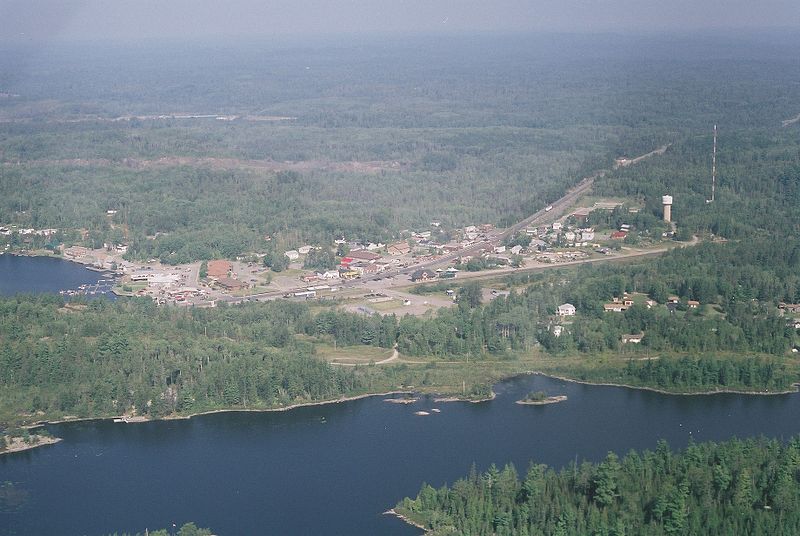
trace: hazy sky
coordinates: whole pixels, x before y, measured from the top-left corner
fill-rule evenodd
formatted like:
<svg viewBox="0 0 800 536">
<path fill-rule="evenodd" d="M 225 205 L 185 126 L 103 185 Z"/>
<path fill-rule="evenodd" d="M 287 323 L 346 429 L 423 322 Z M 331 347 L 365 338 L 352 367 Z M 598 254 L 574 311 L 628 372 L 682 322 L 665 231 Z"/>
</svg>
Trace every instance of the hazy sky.
<svg viewBox="0 0 800 536">
<path fill-rule="evenodd" d="M 0 0 L 0 41 L 96 40 L 148 40 L 165 38 L 250 37 L 401 33 L 441 33 L 550 31 L 569 32 L 600 31 L 643 33 L 706 29 L 749 28 L 800 28 L 800 0 L 36 0 Z"/>
</svg>

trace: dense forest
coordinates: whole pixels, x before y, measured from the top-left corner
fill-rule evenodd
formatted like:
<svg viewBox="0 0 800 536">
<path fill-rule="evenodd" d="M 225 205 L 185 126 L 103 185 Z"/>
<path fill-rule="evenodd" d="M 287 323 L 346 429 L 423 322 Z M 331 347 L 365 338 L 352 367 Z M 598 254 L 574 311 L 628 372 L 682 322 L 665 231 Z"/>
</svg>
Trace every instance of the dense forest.
<svg viewBox="0 0 800 536">
<path fill-rule="evenodd" d="M 22 416 L 43 412 L 48 415 L 107 416 L 132 411 L 157 418 L 174 412 L 188 413 L 222 407 L 264 408 L 363 393 L 403 383 L 404 375 L 394 368 L 382 369 L 380 373 L 365 368 L 333 367 L 314 355 L 313 338 L 333 338 L 341 345 L 368 344 L 392 347 L 395 325 L 394 317 L 366 317 L 345 313 L 312 315 L 306 304 L 275 303 L 193 310 L 158 308 L 148 299 L 115 302 L 103 300 L 65 304 L 60 297 L 38 296 L 0 299 L 0 422 L 14 422 Z M 299 340 L 298 334 L 312 340 Z"/>
<path fill-rule="evenodd" d="M 750 155 L 738 156 L 740 147 L 753 142 L 771 162 L 778 156 L 767 146 L 777 126 L 798 99 L 793 50 L 756 43 L 701 44 L 714 60 L 691 53 L 701 43 L 669 44 L 615 36 L 564 40 L 523 37 L 407 43 L 387 41 L 336 48 L 283 46 L 265 53 L 257 46 L 210 47 L 201 54 L 181 47 L 95 50 L 68 47 L 45 57 L 15 49 L 0 55 L 0 74 L 25 64 L 27 76 L 2 78 L 11 97 L 0 99 L 0 224 L 62 229 L 67 243 L 128 242 L 132 259 L 157 258 L 173 263 L 258 252 L 341 238 L 384 241 L 407 228 L 424 228 L 435 218 L 449 228 L 487 222 L 503 225 L 517 221 L 559 197 L 565 189 L 596 169 L 608 169 L 616 156 L 641 154 L 665 143 L 673 143 L 668 167 L 637 166 L 600 185 L 598 191 L 642 195 L 653 213 L 664 187 L 675 191 L 677 215 L 682 219 L 703 195 L 688 205 L 683 190 L 698 193 L 706 169 L 709 125 L 718 121 L 725 136 L 741 130 L 757 132 L 758 139 L 720 140 L 720 217 L 713 221 L 685 219 L 685 233 L 704 226 L 719 232 L 734 224 L 724 194 L 749 191 L 732 176 L 749 172 Z M 180 113 L 206 115 L 195 119 L 168 117 Z M 678 180 L 673 171 L 691 169 Z"/>
<path fill-rule="evenodd" d="M 691 444 L 682 452 L 672 452 L 664 441 L 653 451 L 631 452 L 621 458 L 612 452 L 600 463 L 574 463 L 560 471 L 533 463 L 521 478 L 513 466 L 493 467 L 480 474 L 473 468 L 469 475 L 447 487 L 437 489 L 425 484 L 415 499 L 403 499 L 394 510 L 439 536 L 452 535 L 521 536 L 539 534 L 562 536 L 604 535 L 609 536 L 638 535 L 793 535 L 800 531 L 800 439 L 795 437 L 786 443 L 765 439 L 730 440 L 724 443 Z"/>
</svg>

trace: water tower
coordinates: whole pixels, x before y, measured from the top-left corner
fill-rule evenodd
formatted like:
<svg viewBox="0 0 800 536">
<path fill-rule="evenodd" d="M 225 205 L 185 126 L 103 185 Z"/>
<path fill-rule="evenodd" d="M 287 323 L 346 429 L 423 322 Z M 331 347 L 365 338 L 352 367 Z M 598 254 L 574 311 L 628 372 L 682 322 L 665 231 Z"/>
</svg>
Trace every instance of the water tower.
<svg viewBox="0 0 800 536">
<path fill-rule="evenodd" d="M 663 215 L 663 220 L 668 223 L 671 222 L 671 208 L 673 201 L 672 195 L 662 195 Z"/>
</svg>

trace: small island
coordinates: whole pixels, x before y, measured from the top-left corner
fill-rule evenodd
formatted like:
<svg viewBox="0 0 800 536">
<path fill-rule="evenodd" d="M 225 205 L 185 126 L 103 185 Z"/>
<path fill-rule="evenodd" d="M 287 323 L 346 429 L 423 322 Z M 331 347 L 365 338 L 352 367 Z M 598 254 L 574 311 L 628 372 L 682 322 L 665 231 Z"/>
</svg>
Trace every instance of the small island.
<svg viewBox="0 0 800 536">
<path fill-rule="evenodd" d="M 24 429 L 22 434 L 12 434 L 0 436 L 0 455 L 23 451 L 47 445 L 54 444 L 62 440 L 60 438 L 53 437 L 45 432 L 38 434 L 31 434 Z"/>
<path fill-rule="evenodd" d="M 524 399 L 516 401 L 517 404 L 526 405 L 540 405 L 551 404 L 566 401 L 568 396 L 562 395 L 548 396 L 546 392 L 542 391 L 530 392 Z"/>
</svg>

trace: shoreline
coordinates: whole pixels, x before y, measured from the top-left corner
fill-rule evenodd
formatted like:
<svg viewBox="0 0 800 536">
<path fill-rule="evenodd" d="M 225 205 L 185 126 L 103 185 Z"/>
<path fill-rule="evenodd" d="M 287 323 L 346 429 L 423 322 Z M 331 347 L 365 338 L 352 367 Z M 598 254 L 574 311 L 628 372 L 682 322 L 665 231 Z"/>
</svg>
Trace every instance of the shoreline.
<svg viewBox="0 0 800 536">
<path fill-rule="evenodd" d="M 731 394 L 748 395 L 769 396 L 791 394 L 800 392 L 800 383 L 793 383 L 789 389 L 778 391 L 746 391 L 730 389 L 724 389 L 709 391 L 687 392 L 670 391 L 654 387 L 597 381 L 581 380 L 557 375 L 550 373 L 539 371 L 531 371 L 526 374 L 543 376 L 563 381 L 585 385 L 615 387 L 649 391 L 665 395 L 682 396 L 709 396 L 719 394 Z"/>
<path fill-rule="evenodd" d="M 397 512 L 394 508 L 392 508 L 382 513 L 385 515 L 390 515 L 395 517 L 401 520 L 405 523 L 420 529 L 426 533 L 430 532 L 421 524 L 415 522 L 406 516 Z"/>
</svg>

